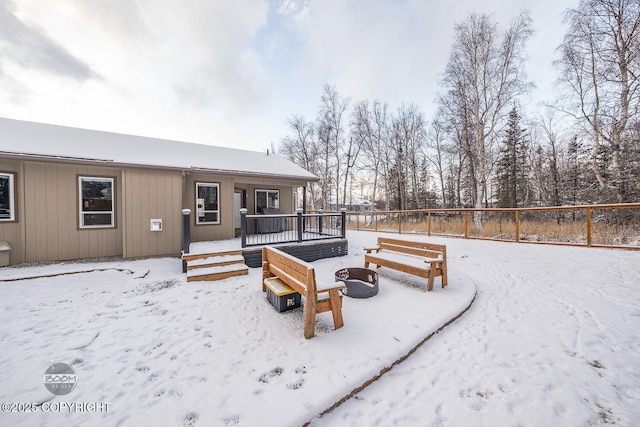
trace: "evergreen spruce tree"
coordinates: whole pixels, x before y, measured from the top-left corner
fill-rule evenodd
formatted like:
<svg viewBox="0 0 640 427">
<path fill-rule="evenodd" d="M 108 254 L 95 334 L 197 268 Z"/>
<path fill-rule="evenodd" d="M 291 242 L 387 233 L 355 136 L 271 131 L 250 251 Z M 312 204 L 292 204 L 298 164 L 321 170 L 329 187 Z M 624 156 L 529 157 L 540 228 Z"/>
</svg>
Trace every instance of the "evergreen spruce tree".
<svg viewBox="0 0 640 427">
<path fill-rule="evenodd" d="M 564 202 L 568 202 L 573 205 L 579 205 L 584 203 L 584 197 L 583 193 L 586 182 L 585 175 L 585 170 L 586 164 L 585 159 L 588 154 L 582 143 L 576 135 L 572 138 L 567 147 L 567 168 L 564 176 L 563 195 Z"/>
<path fill-rule="evenodd" d="M 510 112 L 504 139 L 501 144 L 497 166 L 497 187 L 498 207 L 518 207 L 523 205 L 529 200 L 528 173 L 528 146 L 525 133 L 525 129 L 520 126 L 521 117 L 518 112 L 515 105 Z"/>
</svg>

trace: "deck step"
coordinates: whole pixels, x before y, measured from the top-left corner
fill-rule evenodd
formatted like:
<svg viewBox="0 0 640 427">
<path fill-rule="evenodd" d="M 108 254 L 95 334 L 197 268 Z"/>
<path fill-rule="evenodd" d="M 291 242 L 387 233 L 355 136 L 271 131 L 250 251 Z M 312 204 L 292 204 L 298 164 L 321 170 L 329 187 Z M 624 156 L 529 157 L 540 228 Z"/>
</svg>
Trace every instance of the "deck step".
<svg viewBox="0 0 640 427">
<path fill-rule="evenodd" d="M 200 259 L 218 256 L 235 256 L 239 255 L 242 256 L 242 250 L 236 250 L 232 251 L 215 252 L 195 253 L 191 253 L 183 254 L 182 259 L 188 262 L 195 260 Z"/>
<path fill-rule="evenodd" d="M 225 252 L 210 253 L 188 254 L 183 256 L 184 261 L 186 261 L 187 271 L 187 282 L 198 281 L 213 281 L 225 279 L 231 277 L 248 274 L 248 269 L 241 251 L 227 251 Z"/>
<path fill-rule="evenodd" d="M 235 255 L 227 255 L 209 254 L 211 255 L 205 258 L 201 258 L 193 259 L 187 262 L 187 270 L 198 269 L 204 268 L 212 266 L 220 266 L 238 264 L 244 264 L 245 261 L 243 256 L 241 254 Z"/>
<path fill-rule="evenodd" d="M 248 267 L 243 264 L 230 264 L 226 265 L 210 266 L 193 269 L 187 271 L 187 282 L 198 281 L 212 281 L 226 279 L 226 278 L 248 274 Z"/>
</svg>

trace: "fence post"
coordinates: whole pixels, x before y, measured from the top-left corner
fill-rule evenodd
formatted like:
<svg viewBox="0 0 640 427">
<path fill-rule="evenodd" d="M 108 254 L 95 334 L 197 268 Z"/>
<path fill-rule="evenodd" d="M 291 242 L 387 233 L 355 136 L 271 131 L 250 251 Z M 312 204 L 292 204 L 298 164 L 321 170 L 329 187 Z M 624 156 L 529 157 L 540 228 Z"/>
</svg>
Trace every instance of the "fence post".
<svg viewBox="0 0 640 427">
<path fill-rule="evenodd" d="M 515 241 L 519 243 L 520 241 L 520 228 L 519 215 L 519 211 L 515 211 Z"/>
<path fill-rule="evenodd" d="M 319 214 L 318 219 L 318 231 L 319 235 L 322 235 L 323 231 L 323 211 L 324 210 L 320 209 L 318 211 Z"/>
<path fill-rule="evenodd" d="M 428 213 L 427 231 L 428 236 L 431 236 L 431 210 L 429 210 Z"/>
<path fill-rule="evenodd" d="M 587 247 L 591 247 L 592 243 L 591 226 L 591 217 L 592 211 L 589 207 L 586 210 L 586 225 L 587 243 Z"/>
<path fill-rule="evenodd" d="M 341 208 L 342 223 L 341 226 L 341 235 L 342 239 L 345 239 L 346 237 L 346 208 Z"/>
<path fill-rule="evenodd" d="M 241 246 L 242 248 L 246 248 L 247 233 L 247 220 L 246 216 L 248 211 L 246 208 L 241 208 L 239 212 L 240 212 L 241 220 Z"/>
<path fill-rule="evenodd" d="M 190 221 L 191 209 L 182 209 L 183 221 L 183 232 L 182 251 L 183 255 L 189 253 L 190 247 Z M 185 260 L 183 258 L 182 265 L 183 269 L 183 273 L 186 273 L 187 269 L 187 265 Z"/>
<path fill-rule="evenodd" d="M 296 210 L 297 214 L 297 231 L 298 231 L 297 235 L 298 243 L 302 242 L 303 238 L 303 226 L 304 228 L 303 221 L 303 209 L 299 208 Z"/>
<path fill-rule="evenodd" d="M 468 238 L 468 211 L 465 210 L 464 213 L 463 225 L 464 227 L 464 237 L 465 239 Z M 475 216 L 475 211 L 474 214 Z"/>
<path fill-rule="evenodd" d="M 398 234 L 402 234 L 402 227 L 401 222 L 402 212 L 399 211 L 398 214 Z"/>
</svg>

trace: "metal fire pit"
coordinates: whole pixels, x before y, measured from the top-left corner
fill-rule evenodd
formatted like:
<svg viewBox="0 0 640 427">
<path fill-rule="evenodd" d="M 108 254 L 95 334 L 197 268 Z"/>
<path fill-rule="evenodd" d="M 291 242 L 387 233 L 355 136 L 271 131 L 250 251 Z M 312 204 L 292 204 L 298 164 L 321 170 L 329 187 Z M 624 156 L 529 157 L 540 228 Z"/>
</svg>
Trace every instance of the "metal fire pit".
<svg viewBox="0 0 640 427">
<path fill-rule="evenodd" d="M 377 294 L 379 289 L 378 282 L 378 273 L 372 270 L 363 268 L 347 268 L 336 271 L 335 275 L 335 282 L 341 281 L 345 284 L 346 288 L 342 290 L 343 294 L 349 297 L 356 298 L 368 298 Z"/>
</svg>

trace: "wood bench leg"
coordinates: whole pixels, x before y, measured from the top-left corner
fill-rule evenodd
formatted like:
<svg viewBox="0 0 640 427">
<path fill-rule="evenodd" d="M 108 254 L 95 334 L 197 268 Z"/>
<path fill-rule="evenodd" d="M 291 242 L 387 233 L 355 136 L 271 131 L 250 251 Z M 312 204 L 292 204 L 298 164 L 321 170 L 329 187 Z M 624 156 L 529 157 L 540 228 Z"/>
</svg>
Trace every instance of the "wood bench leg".
<svg viewBox="0 0 640 427">
<path fill-rule="evenodd" d="M 310 298 L 307 296 L 305 296 L 304 309 L 303 307 L 304 327 L 304 334 L 305 338 L 309 339 L 315 336 L 316 308 L 314 298 Z"/>
<path fill-rule="evenodd" d="M 344 326 L 341 308 L 340 296 L 337 290 L 335 291 L 329 291 L 329 301 L 333 317 L 334 324 L 334 328 L 338 329 Z"/>
<path fill-rule="evenodd" d="M 433 290 L 434 281 L 436 273 L 436 266 L 433 264 L 431 264 L 429 271 L 427 290 L 429 292 Z"/>
<path fill-rule="evenodd" d="M 446 287 L 448 283 L 446 263 L 442 263 L 441 265 L 442 277 L 442 288 Z"/>
</svg>

